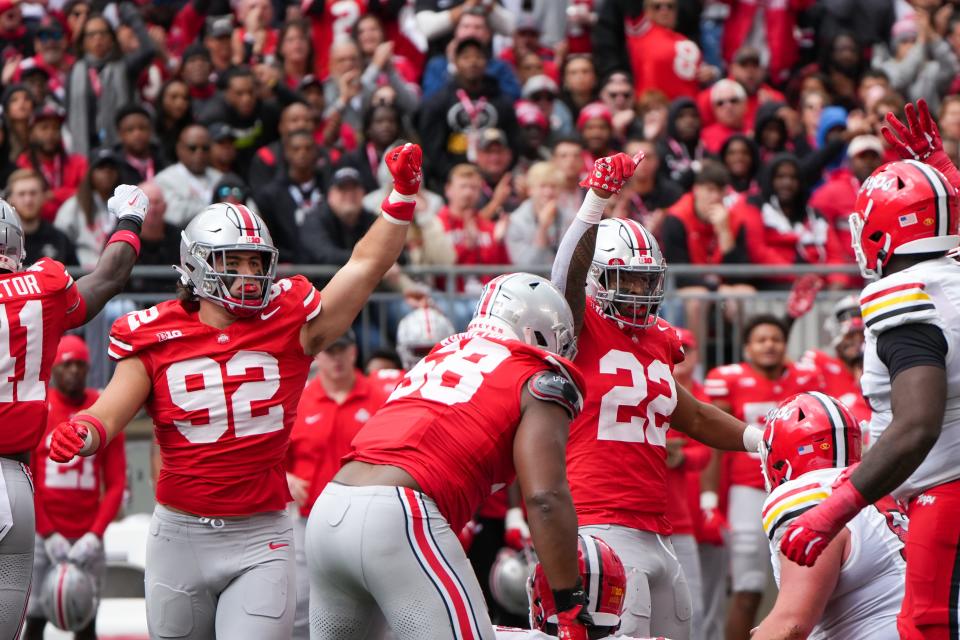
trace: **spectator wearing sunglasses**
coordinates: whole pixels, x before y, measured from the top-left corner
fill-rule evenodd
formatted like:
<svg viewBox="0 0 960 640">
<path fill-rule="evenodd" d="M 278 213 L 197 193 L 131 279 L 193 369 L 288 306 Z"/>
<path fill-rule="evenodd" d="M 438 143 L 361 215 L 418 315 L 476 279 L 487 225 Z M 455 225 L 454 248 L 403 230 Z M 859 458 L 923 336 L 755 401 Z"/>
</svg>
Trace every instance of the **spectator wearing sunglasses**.
<svg viewBox="0 0 960 640">
<path fill-rule="evenodd" d="M 530 78 L 523 84 L 522 93 L 522 98 L 534 105 L 540 110 L 548 122 L 551 133 L 558 136 L 567 136 L 575 134 L 574 118 L 569 108 L 563 101 L 559 99 L 560 91 L 556 82 L 547 75 L 541 74 Z"/>
<path fill-rule="evenodd" d="M 195 124 L 187 125 L 181 132 L 176 147 L 177 163 L 161 171 L 155 179 L 157 185 L 163 193 L 168 207 L 164 218 L 168 223 L 184 228 L 190 220 L 210 203 L 214 188 L 224 174 L 210 166 L 211 137 L 206 127 Z"/>
<path fill-rule="evenodd" d="M 600 99 L 611 111 L 613 118 L 614 136 L 621 141 L 627 139 L 628 129 L 637 118 L 634 89 L 628 72 L 617 70 L 610 73 L 603 83 L 599 95 Z"/>
<path fill-rule="evenodd" d="M 40 22 L 35 31 L 34 44 L 35 55 L 21 61 L 13 77 L 13 82 L 25 82 L 25 77 L 36 71 L 46 72 L 47 93 L 55 96 L 57 100 L 62 102 L 65 97 L 65 87 L 68 71 L 76 59 L 67 52 L 67 41 L 61 23 L 49 16 L 45 16 Z"/>
<path fill-rule="evenodd" d="M 716 155 L 729 137 L 736 133 L 745 133 L 746 97 L 746 92 L 742 85 L 732 79 L 724 79 L 717 82 L 711 90 L 710 96 L 715 122 L 703 128 L 702 141 L 707 152 Z"/>
<path fill-rule="evenodd" d="M 762 61 L 761 52 L 753 46 L 743 46 L 737 51 L 729 68 L 729 78 L 739 83 L 746 91 L 746 102 L 745 121 L 748 129 L 753 128 L 756 112 L 759 106 L 770 101 L 786 102 L 784 95 L 766 83 L 767 77 L 767 70 Z M 712 87 L 701 91 L 697 97 L 697 105 L 704 117 L 704 124 L 709 125 L 715 122 L 710 96 Z"/>
</svg>

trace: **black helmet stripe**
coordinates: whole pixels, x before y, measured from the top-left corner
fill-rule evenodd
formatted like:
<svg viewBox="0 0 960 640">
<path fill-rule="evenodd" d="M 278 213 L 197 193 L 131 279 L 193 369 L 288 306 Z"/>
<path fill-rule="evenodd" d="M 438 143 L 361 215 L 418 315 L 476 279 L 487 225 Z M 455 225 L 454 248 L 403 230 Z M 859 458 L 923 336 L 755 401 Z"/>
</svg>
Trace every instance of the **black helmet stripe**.
<svg viewBox="0 0 960 640">
<path fill-rule="evenodd" d="M 820 392 L 809 392 L 810 395 L 818 400 L 823 406 L 828 415 L 831 424 L 831 428 L 833 452 L 833 465 L 838 468 L 848 466 L 849 459 L 848 454 L 847 437 L 847 426 L 842 414 L 833 398 Z"/>
</svg>

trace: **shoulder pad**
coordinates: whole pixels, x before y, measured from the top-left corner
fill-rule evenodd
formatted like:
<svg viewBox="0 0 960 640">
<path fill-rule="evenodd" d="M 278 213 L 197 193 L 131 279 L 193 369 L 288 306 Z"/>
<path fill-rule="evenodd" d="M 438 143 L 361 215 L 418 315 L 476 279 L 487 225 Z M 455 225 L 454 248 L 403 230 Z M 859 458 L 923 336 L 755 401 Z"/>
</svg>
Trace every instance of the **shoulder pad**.
<svg viewBox="0 0 960 640">
<path fill-rule="evenodd" d="M 785 530 L 785 525 L 801 514 L 814 507 L 830 496 L 830 489 L 821 482 L 813 481 L 804 482 L 799 479 L 777 487 L 765 500 L 762 510 L 762 525 L 769 540 L 774 541 L 779 533 Z"/>
<path fill-rule="evenodd" d="M 572 419 L 577 417 L 582 408 L 582 396 L 574 383 L 566 376 L 560 373 L 552 371 L 540 371 L 532 376 L 528 381 L 528 389 L 532 396 L 536 399 L 559 404 L 566 410 Z"/>
<path fill-rule="evenodd" d="M 37 261 L 31 266 L 24 270 L 26 272 L 37 274 L 38 278 L 43 281 L 43 289 L 48 292 L 52 293 L 58 291 L 68 289 L 74 285 L 74 281 L 67 271 L 65 265 L 51 258 L 45 257 Z"/>
<path fill-rule="evenodd" d="M 130 312 L 116 319 L 112 325 L 109 336 L 108 356 L 114 360 L 120 360 L 144 352 L 153 345 L 171 339 L 182 337 L 183 333 L 181 322 L 184 318 L 174 318 L 172 322 L 168 320 L 174 309 L 180 309 L 180 303 L 174 300 L 144 309 Z"/>
<path fill-rule="evenodd" d="M 944 328 L 933 299 L 926 290 L 927 284 L 915 273 L 898 273 L 866 285 L 860 297 L 861 312 L 866 330 L 878 335 L 889 329 L 906 324 L 919 323 L 933 324 Z"/>
<path fill-rule="evenodd" d="M 272 315 L 271 310 L 277 308 L 276 300 L 280 299 L 279 304 L 289 310 L 291 314 L 303 314 L 293 316 L 301 318 L 303 322 L 308 322 L 320 313 L 321 307 L 320 293 L 303 275 L 296 275 L 289 278 L 283 278 L 274 283 L 271 289 L 270 300 L 261 317 L 266 314 L 268 320 Z"/>
</svg>

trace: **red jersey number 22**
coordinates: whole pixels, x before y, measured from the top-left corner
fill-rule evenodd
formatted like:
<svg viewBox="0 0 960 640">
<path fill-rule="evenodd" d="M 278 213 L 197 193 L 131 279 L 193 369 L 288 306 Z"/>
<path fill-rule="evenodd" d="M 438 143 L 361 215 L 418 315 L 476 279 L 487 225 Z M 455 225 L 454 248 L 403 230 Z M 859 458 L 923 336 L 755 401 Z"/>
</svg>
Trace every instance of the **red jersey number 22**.
<svg viewBox="0 0 960 640">
<path fill-rule="evenodd" d="M 669 420 L 677 404 L 675 384 L 670 367 L 660 360 L 655 360 L 645 367 L 632 352 L 611 350 L 599 360 L 600 374 L 616 374 L 624 369 L 629 372 L 632 380 L 631 384 L 614 386 L 601 398 L 598 429 L 598 440 L 645 443 L 656 446 L 665 446 Z M 659 394 L 653 398 L 649 397 L 648 381 L 667 383 L 670 395 Z M 644 416 L 633 415 L 622 421 L 619 416 L 621 408 L 642 406 L 646 401 L 646 411 Z M 656 419 L 659 415 L 661 419 L 659 426 Z"/>
</svg>

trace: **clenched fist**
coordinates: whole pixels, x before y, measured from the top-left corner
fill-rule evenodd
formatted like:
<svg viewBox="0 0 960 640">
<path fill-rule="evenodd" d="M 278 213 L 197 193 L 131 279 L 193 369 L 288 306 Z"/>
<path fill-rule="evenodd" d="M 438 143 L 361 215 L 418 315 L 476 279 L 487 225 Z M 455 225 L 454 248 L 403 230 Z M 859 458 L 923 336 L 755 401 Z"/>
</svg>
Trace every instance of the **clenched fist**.
<svg viewBox="0 0 960 640">
<path fill-rule="evenodd" d="M 612 194 L 619 193 L 623 186 L 632 176 L 637 166 L 644 158 L 644 152 L 640 152 L 632 157 L 624 153 L 618 153 L 614 155 L 597 159 L 592 170 L 580 183 L 580 187 L 597 189 Z"/>
<path fill-rule="evenodd" d="M 116 187 L 114 194 L 107 202 L 108 211 L 119 220 L 130 219 L 142 224 L 145 218 L 149 205 L 149 199 L 140 188 L 134 185 L 122 184 Z"/>
<path fill-rule="evenodd" d="M 71 461 L 84 447 L 88 433 L 88 428 L 81 423 L 68 420 L 57 425 L 51 435 L 50 457 L 54 462 L 63 463 Z"/>
<path fill-rule="evenodd" d="M 405 196 L 413 196 L 418 192 L 422 179 L 422 151 L 419 145 L 411 143 L 387 151 L 386 164 L 393 178 L 395 191 Z"/>
</svg>

